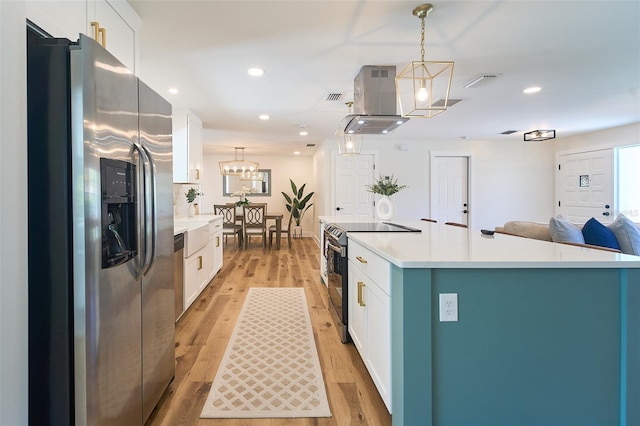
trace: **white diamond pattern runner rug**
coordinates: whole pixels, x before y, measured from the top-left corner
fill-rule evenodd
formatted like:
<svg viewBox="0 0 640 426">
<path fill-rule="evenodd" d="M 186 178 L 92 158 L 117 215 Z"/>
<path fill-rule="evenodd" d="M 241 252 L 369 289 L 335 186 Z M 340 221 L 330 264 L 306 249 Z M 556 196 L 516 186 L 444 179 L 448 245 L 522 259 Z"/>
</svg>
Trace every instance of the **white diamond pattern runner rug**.
<svg viewBox="0 0 640 426">
<path fill-rule="evenodd" d="M 304 291 L 302 288 L 259 288 L 250 288 L 201 414 L 201 418 L 281 418 L 304 417 L 331 417 Z"/>
</svg>

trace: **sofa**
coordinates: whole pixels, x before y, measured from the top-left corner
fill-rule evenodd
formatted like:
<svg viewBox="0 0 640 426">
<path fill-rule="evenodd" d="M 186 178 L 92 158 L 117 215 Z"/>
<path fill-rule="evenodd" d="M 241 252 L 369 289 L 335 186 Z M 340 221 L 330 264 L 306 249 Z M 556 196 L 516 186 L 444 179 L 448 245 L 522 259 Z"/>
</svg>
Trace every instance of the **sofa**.
<svg viewBox="0 0 640 426">
<path fill-rule="evenodd" d="M 549 223 L 541 223 L 525 221 L 508 221 L 504 225 L 495 228 L 496 233 L 566 244 L 609 251 L 613 251 L 626 254 L 640 256 L 640 224 L 634 223 L 621 213 L 612 223 L 606 226 L 593 218 L 583 224 L 574 224 L 562 215 L 550 218 Z"/>
</svg>

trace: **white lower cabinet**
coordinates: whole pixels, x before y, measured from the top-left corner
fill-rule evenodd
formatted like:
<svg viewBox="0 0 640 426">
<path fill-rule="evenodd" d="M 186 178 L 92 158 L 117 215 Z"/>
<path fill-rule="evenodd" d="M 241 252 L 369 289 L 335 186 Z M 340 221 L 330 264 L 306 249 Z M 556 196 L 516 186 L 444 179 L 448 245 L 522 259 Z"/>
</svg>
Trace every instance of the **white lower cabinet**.
<svg viewBox="0 0 640 426">
<path fill-rule="evenodd" d="M 390 281 L 391 267 L 389 262 L 362 246 L 350 240 L 348 247 L 349 264 L 348 275 L 349 285 L 348 297 L 349 311 L 348 326 L 349 332 L 388 410 L 392 413 L 391 400 L 391 347 L 390 324 L 391 320 L 390 303 Z"/>
<path fill-rule="evenodd" d="M 325 222 L 321 220 L 319 222 L 319 229 L 320 253 L 320 275 L 322 283 L 326 286 L 328 285 L 327 267 L 327 263 L 325 255 L 325 243 L 324 234 Z"/>
<path fill-rule="evenodd" d="M 209 248 L 208 245 L 199 250 L 184 261 L 184 311 L 188 308 L 198 296 L 209 281 L 209 270 L 212 266 L 209 253 Z"/>
<path fill-rule="evenodd" d="M 222 216 L 218 216 L 204 224 L 187 232 L 187 246 L 185 252 L 188 257 L 184 259 L 184 284 L 184 294 L 183 298 L 184 302 L 184 311 L 186 311 L 193 302 L 212 280 L 215 275 L 222 267 L 223 262 L 222 233 Z"/>
<path fill-rule="evenodd" d="M 213 278 L 217 272 L 221 269 L 223 261 L 223 255 L 222 234 L 223 228 L 222 219 L 220 218 L 209 223 L 209 243 L 211 263 L 212 267 L 210 272 L 210 276 L 209 280 Z"/>
</svg>

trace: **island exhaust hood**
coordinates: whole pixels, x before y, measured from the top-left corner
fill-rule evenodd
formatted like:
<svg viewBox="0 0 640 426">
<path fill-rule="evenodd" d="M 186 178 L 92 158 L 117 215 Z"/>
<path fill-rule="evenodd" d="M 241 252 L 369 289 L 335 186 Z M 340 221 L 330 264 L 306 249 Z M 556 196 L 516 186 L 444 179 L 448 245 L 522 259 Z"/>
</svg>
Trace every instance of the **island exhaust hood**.
<svg viewBox="0 0 640 426">
<path fill-rule="evenodd" d="M 346 134 L 387 134 L 410 119 L 397 114 L 397 101 L 395 81 L 396 73 L 396 66 L 380 66 L 364 65 L 354 80 L 354 113 L 344 117 L 338 129 Z"/>
</svg>

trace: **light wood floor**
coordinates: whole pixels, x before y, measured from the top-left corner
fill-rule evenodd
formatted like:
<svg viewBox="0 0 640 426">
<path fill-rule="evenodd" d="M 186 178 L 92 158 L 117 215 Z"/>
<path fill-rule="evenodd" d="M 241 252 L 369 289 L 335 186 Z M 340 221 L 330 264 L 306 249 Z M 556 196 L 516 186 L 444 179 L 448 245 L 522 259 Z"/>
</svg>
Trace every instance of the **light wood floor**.
<svg viewBox="0 0 640 426">
<path fill-rule="evenodd" d="M 230 239 L 224 248 L 224 266 L 186 313 L 179 320 L 176 327 L 176 376 L 148 421 L 146 426 L 214 425 L 391 425 L 391 418 L 353 344 L 341 344 L 335 325 L 327 308 L 327 292 L 319 277 L 319 248 L 312 238 L 293 239 L 292 249 L 288 249 L 285 238 L 282 250 L 263 251 L 261 242 L 256 238 L 245 252 L 236 250 L 235 240 Z M 199 416 L 243 303 L 249 287 L 304 287 L 332 414 L 331 418 L 264 419 L 200 419 Z"/>
</svg>

